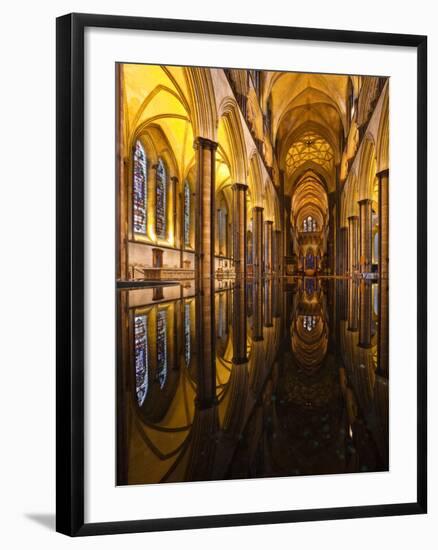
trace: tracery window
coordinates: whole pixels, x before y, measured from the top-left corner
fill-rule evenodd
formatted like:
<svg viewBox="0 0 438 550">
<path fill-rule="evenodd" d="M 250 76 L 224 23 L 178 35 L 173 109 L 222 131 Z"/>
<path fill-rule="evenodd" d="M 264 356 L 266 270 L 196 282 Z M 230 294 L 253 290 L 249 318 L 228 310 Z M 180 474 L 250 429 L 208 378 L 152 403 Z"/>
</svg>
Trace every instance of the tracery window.
<svg viewBox="0 0 438 550">
<path fill-rule="evenodd" d="M 308 216 L 303 222 L 303 232 L 316 232 L 317 230 L 317 225 L 315 220 L 310 216 Z"/>
<path fill-rule="evenodd" d="M 167 378 L 168 365 L 167 342 L 167 310 L 159 310 L 157 314 L 156 339 L 157 343 L 157 376 L 161 390 L 164 386 Z"/>
<path fill-rule="evenodd" d="M 144 148 L 140 141 L 137 140 L 135 146 L 133 168 L 133 195 L 132 199 L 133 217 L 133 227 L 134 233 L 146 235 L 147 211 L 147 160 Z"/>
<path fill-rule="evenodd" d="M 147 315 L 136 315 L 134 324 L 135 356 L 136 393 L 138 406 L 142 406 L 148 391 L 148 346 L 147 323 Z"/>
<path fill-rule="evenodd" d="M 167 175 L 165 166 L 161 157 L 158 161 L 156 173 L 156 235 L 161 238 L 166 238 L 166 222 L 167 200 Z"/>
<path fill-rule="evenodd" d="M 332 170 L 334 156 L 333 151 L 329 143 L 322 137 L 312 132 L 307 132 L 298 140 L 293 143 L 286 156 L 286 162 L 287 170 L 289 174 L 293 173 L 298 167 L 308 161 L 312 161 L 321 166 L 328 171 Z"/>
<path fill-rule="evenodd" d="M 186 366 L 189 366 L 191 358 L 191 336 L 190 313 L 190 304 L 185 302 L 184 307 L 184 353 Z"/>
<path fill-rule="evenodd" d="M 184 242 L 185 246 L 190 246 L 190 221 L 191 223 L 190 216 L 190 187 L 188 182 L 186 181 L 184 185 Z"/>
</svg>

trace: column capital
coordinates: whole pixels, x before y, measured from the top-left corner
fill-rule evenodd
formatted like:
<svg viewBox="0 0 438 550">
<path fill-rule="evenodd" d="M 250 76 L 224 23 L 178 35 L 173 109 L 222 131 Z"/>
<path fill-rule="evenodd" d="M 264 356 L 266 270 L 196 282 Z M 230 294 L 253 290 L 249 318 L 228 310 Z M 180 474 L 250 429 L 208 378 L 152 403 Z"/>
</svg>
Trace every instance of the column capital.
<svg viewBox="0 0 438 550">
<path fill-rule="evenodd" d="M 379 178 L 379 180 L 384 177 L 389 177 L 389 168 L 382 170 L 375 175 Z"/>
<path fill-rule="evenodd" d="M 359 200 L 358 203 L 360 205 L 372 204 L 372 199 L 366 198 L 365 199 Z"/>
<path fill-rule="evenodd" d="M 214 151 L 218 148 L 218 143 L 211 140 L 210 139 L 199 136 L 194 139 L 193 147 L 196 149 L 202 148 L 212 150 L 210 151 Z"/>
<path fill-rule="evenodd" d="M 264 211 L 264 207 L 258 206 L 254 206 L 252 210 L 256 212 L 262 212 Z"/>
<path fill-rule="evenodd" d="M 248 187 L 246 184 L 242 183 L 234 183 L 232 186 L 232 190 L 235 191 L 245 191 L 249 188 Z"/>
<path fill-rule="evenodd" d="M 351 217 L 350 215 L 347 219 L 352 222 L 357 221 L 359 220 L 359 216 L 353 215 Z"/>
<path fill-rule="evenodd" d="M 264 222 L 265 224 L 269 224 L 273 225 L 274 222 L 271 220 L 265 220 Z"/>
</svg>

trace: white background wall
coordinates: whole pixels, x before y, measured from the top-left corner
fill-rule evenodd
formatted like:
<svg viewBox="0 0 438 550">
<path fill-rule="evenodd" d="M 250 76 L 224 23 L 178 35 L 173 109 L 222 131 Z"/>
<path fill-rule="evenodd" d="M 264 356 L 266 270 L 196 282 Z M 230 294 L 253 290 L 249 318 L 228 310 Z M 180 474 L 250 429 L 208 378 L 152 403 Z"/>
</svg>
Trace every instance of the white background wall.
<svg viewBox="0 0 438 550">
<path fill-rule="evenodd" d="M 407 4 L 393 1 L 368 0 L 360 2 L 316 0 L 292 3 L 276 0 L 202 2 L 194 0 L 160 2 L 60 0 L 52 3 L 7 1 L 2 7 L 1 46 L 0 124 L 1 156 L 0 232 L 1 238 L 1 292 L 0 309 L 2 313 L 0 392 L 1 443 L 0 460 L 0 542 L 4 548 L 25 548 L 27 544 L 35 548 L 112 548 L 142 546 L 169 548 L 177 544 L 180 548 L 272 548 L 280 544 L 284 547 L 337 549 L 436 548 L 438 531 L 437 459 L 438 379 L 435 356 L 430 350 L 430 427 L 429 431 L 430 503 L 428 516 L 374 519 L 137 535 L 72 540 L 54 533 L 55 473 L 55 117 L 55 17 L 72 11 L 162 17 L 215 20 L 423 34 L 429 34 L 429 128 L 437 121 L 438 75 L 437 71 L 438 33 L 433 1 L 421 0 Z M 437 134 L 430 132 L 429 204 L 438 204 L 438 171 L 433 162 L 438 146 Z M 432 211 L 428 235 L 437 235 L 438 216 Z M 430 287 L 430 312 L 437 306 L 437 289 Z M 433 345 L 437 324 L 430 316 L 429 336 Z M 436 253 L 430 260 L 430 274 L 437 273 Z"/>
</svg>

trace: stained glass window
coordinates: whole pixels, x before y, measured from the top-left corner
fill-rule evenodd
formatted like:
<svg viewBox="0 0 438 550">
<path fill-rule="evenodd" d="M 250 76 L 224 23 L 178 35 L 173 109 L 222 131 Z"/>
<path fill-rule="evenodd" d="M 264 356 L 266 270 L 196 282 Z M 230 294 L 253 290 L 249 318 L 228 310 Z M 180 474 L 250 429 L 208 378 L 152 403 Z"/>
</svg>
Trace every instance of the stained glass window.
<svg viewBox="0 0 438 550">
<path fill-rule="evenodd" d="M 148 389 L 148 349 L 147 326 L 147 315 L 136 315 L 135 318 L 134 328 L 135 350 L 135 363 L 136 385 L 136 392 L 137 402 L 139 406 L 143 405 Z"/>
<path fill-rule="evenodd" d="M 317 225 L 315 220 L 310 216 L 308 216 L 308 218 L 303 220 L 303 231 L 306 232 L 316 232 L 317 230 Z"/>
<path fill-rule="evenodd" d="M 218 228 L 219 250 L 219 255 L 226 255 L 226 232 L 227 216 L 225 210 L 222 208 L 218 210 Z"/>
<path fill-rule="evenodd" d="M 190 244 L 190 188 L 189 184 L 186 180 L 184 187 L 184 242 L 185 246 L 189 246 Z"/>
<path fill-rule="evenodd" d="M 137 141 L 135 145 L 133 171 L 133 225 L 134 233 L 146 235 L 147 210 L 146 208 L 147 202 L 147 161 L 145 152 L 143 146 L 140 141 Z"/>
<path fill-rule="evenodd" d="M 185 358 L 186 366 L 189 366 L 191 358 L 191 337 L 190 314 L 190 304 L 185 302 L 184 307 L 184 354 Z"/>
<path fill-rule="evenodd" d="M 167 178 L 166 169 L 161 158 L 158 161 L 156 173 L 156 235 L 161 238 L 166 238 L 166 220 L 167 198 Z"/>
<path fill-rule="evenodd" d="M 167 352 L 167 310 L 160 310 L 157 314 L 157 327 L 156 331 L 157 347 L 157 376 L 161 390 L 164 386 L 167 378 L 168 361 Z"/>
</svg>

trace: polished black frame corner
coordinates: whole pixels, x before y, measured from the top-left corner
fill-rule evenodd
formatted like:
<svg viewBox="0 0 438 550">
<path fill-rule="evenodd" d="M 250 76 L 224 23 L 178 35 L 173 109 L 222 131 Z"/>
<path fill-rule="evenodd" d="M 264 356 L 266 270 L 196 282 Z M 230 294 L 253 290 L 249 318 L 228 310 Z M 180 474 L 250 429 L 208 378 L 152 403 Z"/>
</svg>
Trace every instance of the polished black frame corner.
<svg viewBox="0 0 438 550">
<path fill-rule="evenodd" d="M 56 103 L 57 131 L 57 311 L 56 432 L 57 436 L 56 451 L 57 470 L 56 531 L 72 536 L 77 536 L 281 523 L 398 515 L 421 514 L 427 511 L 427 192 L 427 37 L 423 36 L 213 22 L 84 14 L 68 14 L 57 19 L 57 98 Z M 418 302 L 417 325 L 417 426 L 417 500 L 409 503 L 286 511 L 156 519 L 98 523 L 84 523 L 84 31 L 86 27 L 97 27 L 238 36 L 412 47 L 417 50 L 417 247 L 417 296 Z"/>
</svg>

